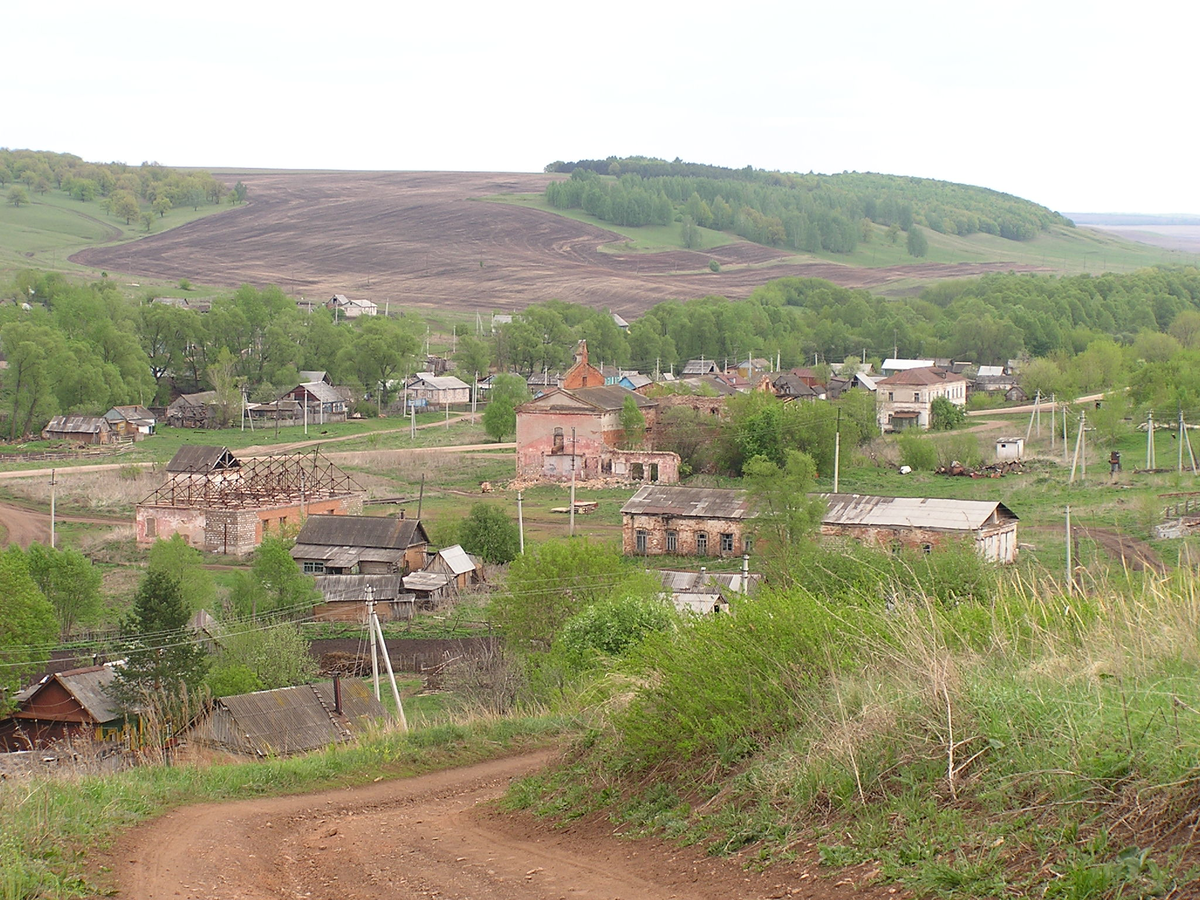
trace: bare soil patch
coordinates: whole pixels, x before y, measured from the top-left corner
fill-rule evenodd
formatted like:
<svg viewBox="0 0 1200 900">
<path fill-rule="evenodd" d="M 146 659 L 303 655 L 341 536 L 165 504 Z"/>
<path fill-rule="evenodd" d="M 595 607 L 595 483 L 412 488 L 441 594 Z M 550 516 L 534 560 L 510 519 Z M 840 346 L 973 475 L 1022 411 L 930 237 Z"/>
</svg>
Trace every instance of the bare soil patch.
<svg viewBox="0 0 1200 900">
<path fill-rule="evenodd" d="M 872 269 L 823 262 L 794 263 L 785 252 L 742 241 L 706 252 L 602 253 L 600 246 L 623 239 L 612 231 L 541 211 L 482 199 L 495 194 L 541 192 L 551 176 L 540 174 L 226 171 L 217 174 L 232 183 L 240 178 L 249 188 L 250 203 L 126 245 L 86 249 L 70 257 L 73 262 L 139 277 L 229 286 L 278 284 L 295 296 L 320 302 L 337 292 L 368 298 L 383 306 L 481 312 L 519 310 L 536 301 L 559 299 L 634 315 L 665 299 L 686 299 L 713 294 L 742 299 L 767 280 L 787 276 L 820 277 L 848 287 L 877 288 L 898 280 L 960 277 L 1023 268 L 1006 263 L 945 265 L 932 263 Z M 707 271 L 710 258 L 722 263 L 720 274 Z"/>
<path fill-rule="evenodd" d="M 1074 534 L 1086 537 L 1092 540 L 1107 553 L 1131 571 L 1142 571 L 1148 568 L 1160 575 L 1166 573 L 1166 567 L 1158 553 L 1146 542 L 1110 529 L 1078 526 L 1074 526 L 1072 530 Z"/>
<path fill-rule="evenodd" d="M 106 860 L 118 896 L 150 900 L 173 898 L 224 900 L 307 897 L 322 900 L 437 897 L 452 900 L 574 899 L 579 900 L 728 900 L 794 897 L 812 900 L 902 898 L 910 895 L 893 887 L 870 885 L 871 871 L 817 872 L 811 860 L 772 867 L 761 873 L 743 868 L 743 860 L 706 857 L 697 848 L 679 849 L 648 840 L 628 841 L 614 836 L 611 824 L 596 820 L 559 831 L 522 815 L 503 815 L 489 802 L 502 794 L 511 780 L 546 764 L 551 754 L 538 753 L 422 776 L 309 795 L 194 806 L 176 810 L 125 835 Z"/>
</svg>

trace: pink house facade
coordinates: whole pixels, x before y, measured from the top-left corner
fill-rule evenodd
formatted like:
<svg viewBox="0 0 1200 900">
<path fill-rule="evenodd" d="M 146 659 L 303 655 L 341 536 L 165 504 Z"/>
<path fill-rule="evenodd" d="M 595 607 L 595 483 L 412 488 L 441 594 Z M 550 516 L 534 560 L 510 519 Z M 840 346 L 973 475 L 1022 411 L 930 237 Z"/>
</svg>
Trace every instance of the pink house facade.
<svg viewBox="0 0 1200 900">
<path fill-rule="evenodd" d="M 572 390 L 553 390 L 518 407 L 516 432 L 517 454 L 517 473 L 519 477 L 557 481 L 570 480 L 573 472 L 579 480 L 607 478 L 675 484 L 679 478 L 679 458 L 677 454 L 647 449 L 619 449 L 625 438 L 619 417 L 627 397 L 633 397 L 646 422 L 646 434 L 635 436 L 633 444 L 640 447 L 656 422 L 657 409 L 655 402 L 616 385 Z"/>
</svg>

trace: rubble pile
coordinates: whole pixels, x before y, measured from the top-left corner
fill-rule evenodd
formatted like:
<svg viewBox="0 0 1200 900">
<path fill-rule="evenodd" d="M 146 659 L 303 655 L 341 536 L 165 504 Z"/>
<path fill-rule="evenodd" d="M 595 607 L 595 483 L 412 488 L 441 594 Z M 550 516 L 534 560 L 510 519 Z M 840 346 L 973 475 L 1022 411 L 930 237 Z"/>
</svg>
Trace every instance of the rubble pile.
<svg viewBox="0 0 1200 900">
<path fill-rule="evenodd" d="M 1003 461 L 973 468 L 968 468 L 955 459 L 947 466 L 940 466 L 935 470 L 935 474 L 976 478 L 997 478 L 1012 474 L 1020 474 L 1023 470 L 1020 462 L 1016 460 Z"/>
</svg>

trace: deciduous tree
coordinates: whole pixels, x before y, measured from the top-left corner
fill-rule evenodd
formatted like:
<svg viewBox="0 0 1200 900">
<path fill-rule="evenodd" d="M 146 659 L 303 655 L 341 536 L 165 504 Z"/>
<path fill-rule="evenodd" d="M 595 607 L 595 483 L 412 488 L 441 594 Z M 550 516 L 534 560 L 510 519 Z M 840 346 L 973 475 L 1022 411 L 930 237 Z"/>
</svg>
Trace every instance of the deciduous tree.
<svg viewBox="0 0 1200 900">
<path fill-rule="evenodd" d="M 0 712 L 11 708 L 13 695 L 23 686 L 23 682 L 48 659 L 59 628 L 52 605 L 38 589 L 29 571 L 25 554 L 15 546 L 0 553 Z"/>
</svg>

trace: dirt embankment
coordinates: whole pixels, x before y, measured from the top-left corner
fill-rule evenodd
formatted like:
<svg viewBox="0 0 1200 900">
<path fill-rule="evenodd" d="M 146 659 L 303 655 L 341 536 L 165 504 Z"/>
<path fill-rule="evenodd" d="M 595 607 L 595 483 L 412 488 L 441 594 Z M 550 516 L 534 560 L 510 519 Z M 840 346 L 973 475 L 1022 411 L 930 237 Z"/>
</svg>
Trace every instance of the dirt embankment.
<svg viewBox="0 0 1200 900">
<path fill-rule="evenodd" d="M 696 848 L 678 849 L 650 841 L 626 841 L 614 836 L 612 824 L 602 819 L 556 831 L 523 815 L 502 815 L 488 802 L 499 796 L 511 781 L 545 764 L 551 755 L 543 752 L 417 777 L 304 796 L 183 807 L 130 832 L 112 851 L 106 880 L 124 897 L 151 900 L 260 900 L 267 898 L 311 898 L 315 900 L 380 900 L 384 898 L 462 900 L 748 900 L 791 897 L 813 900 L 878 900 L 908 896 L 896 888 L 864 884 L 872 872 L 819 873 L 811 862 L 788 864 L 759 873 L 744 869 L 741 860 L 709 858 Z"/>
<path fill-rule="evenodd" d="M 1023 268 L 1008 263 L 943 265 L 934 263 L 867 269 L 826 262 L 784 263 L 787 253 L 743 241 L 705 252 L 603 253 L 599 247 L 622 239 L 612 231 L 538 210 L 480 199 L 498 194 L 542 192 L 550 176 L 537 174 L 328 172 L 235 172 L 223 176 L 248 184 L 251 203 L 125 245 L 87 249 L 72 256 L 72 262 L 141 277 L 231 286 L 277 284 L 293 295 L 321 303 L 336 292 L 371 299 L 384 308 L 420 307 L 481 312 L 520 310 L 531 303 L 554 298 L 635 315 L 663 300 L 692 298 L 712 294 L 741 299 L 769 279 L 787 276 L 820 277 L 848 287 L 878 288 L 901 279 L 950 278 Z M 720 274 L 707 271 L 710 258 L 722 263 Z"/>
</svg>

